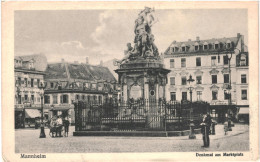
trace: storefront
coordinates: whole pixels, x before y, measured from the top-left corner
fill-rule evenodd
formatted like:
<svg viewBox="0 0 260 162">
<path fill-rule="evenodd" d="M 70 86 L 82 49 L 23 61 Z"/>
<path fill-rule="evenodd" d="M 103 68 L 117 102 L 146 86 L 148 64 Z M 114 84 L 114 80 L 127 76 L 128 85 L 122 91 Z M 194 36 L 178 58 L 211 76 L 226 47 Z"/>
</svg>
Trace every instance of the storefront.
<svg viewBox="0 0 260 162">
<path fill-rule="evenodd" d="M 238 122 L 245 123 L 249 123 L 249 106 L 245 107 L 238 107 Z"/>
<path fill-rule="evenodd" d="M 23 108 L 15 108 L 15 129 L 22 128 L 26 127 L 25 126 L 25 109 Z"/>
<path fill-rule="evenodd" d="M 228 112 L 229 113 L 231 114 L 233 122 L 234 121 L 236 121 L 236 117 L 237 111 L 236 105 L 211 105 L 211 107 L 210 105 L 211 115 L 215 121 L 216 120 L 219 123 L 224 123 L 227 119 Z M 230 112 L 227 111 L 230 109 Z"/>
</svg>

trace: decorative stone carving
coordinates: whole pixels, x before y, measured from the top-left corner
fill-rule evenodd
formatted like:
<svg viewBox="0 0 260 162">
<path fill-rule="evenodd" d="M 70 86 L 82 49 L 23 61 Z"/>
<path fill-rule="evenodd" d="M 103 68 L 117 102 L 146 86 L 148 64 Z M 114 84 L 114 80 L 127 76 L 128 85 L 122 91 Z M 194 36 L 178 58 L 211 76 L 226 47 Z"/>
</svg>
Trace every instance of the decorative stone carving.
<svg viewBox="0 0 260 162">
<path fill-rule="evenodd" d="M 188 88 L 186 87 L 181 87 L 180 90 L 181 91 L 183 92 L 188 91 Z"/>
<path fill-rule="evenodd" d="M 121 60 L 114 60 L 114 66 L 118 66 L 125 62 L 135 60 L 139 58 L 144 58 L 144 59 L 148 58 L 159 59 L 159 54 L 157 46 L 154 43 L 154 36 L 151 31 L 152 24 L 153 25 L 159 20 L 155 20 L 154 15 L 154 9 L 147 7 L 145 7 L 145 9 L 141 11 L 138 15 L 138 17 L 135 21 L 135 27 L 134 31 L 135 35 L 134 42 L 134 47 L 131 46 L 131 43 L 127 43 L 127 50 L 125 50 L 125 57 Z"/>
<path fill-rule="evenodd" d="M 195 90 L 198 91 L 203 91 L 204 89 L 205 88 L 199 85 L 195 87 Z"/>
<path fill-rule="evenodd" d="M 197 70 L 194 72 L 195 76 L 203 75 L 203 71 L 202 71 L 198 69 L 199 70 Z"/>
<path fill-rule="evenodd" d="M 226 74 L 230 72 L 230 69 L 228 68 L 224 68 L 221 72 L 224 74 Z"/>
<path fill-rule="evenodd" d="M 189 73 L 186 71 L 184 70 L 179 73 L 181 76 L 187 76 Z"/>
<path fill-rule="evenodd" d="M 214 68 L 209 72 L 211 76 L 212 75 L 215 75 L 219 73 L 219 71 Z"/>
<path fill-rule="evenodd" d="M 218 86 L 214 84 L 215 85 L 213 85 L 209 88 L 213 91 L 218 91 L 219 87 Z"/>
</svg>

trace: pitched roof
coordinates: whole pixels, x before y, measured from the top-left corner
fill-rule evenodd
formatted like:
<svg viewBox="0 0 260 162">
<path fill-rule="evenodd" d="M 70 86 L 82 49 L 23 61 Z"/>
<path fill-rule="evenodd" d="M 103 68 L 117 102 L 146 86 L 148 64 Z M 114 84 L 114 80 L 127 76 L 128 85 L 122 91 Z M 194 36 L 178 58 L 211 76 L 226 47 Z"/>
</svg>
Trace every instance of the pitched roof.
<svg viewBox="0 0 260 162">
<path fill-rule="evenodd" d="M 210 48 L 203 50 L 205 49 L 201 48 L 202 46 L 207 44 L 212 46 L 216 43 L 218 43 L 221 45 L 223 45 L 227 43 L 232 43 L 230 44 L 234 47 L 236 47 L 239 39 L 239 37 L 230 37 L 228 38 L 215 38 L 204 40 L 200 40 L 179 42 L 173 41 L 169 47 L 166 50 L 164 54 L 168 55 L 170 54 L 182 54 L 187 53 L 205 53 L 221 51 L 227 50 L 227 48 L 223 46 L 224 47 L 216 49 L 214 48 Z M 175 51 L 172 53 L 171 53 L 170 48 L 172 47 L 176 47 L 181 48 L 184 44 L 187 48 L 186 47 L 186 51 L 180 51 L 182 50 Z M 195 46 L 196 46 L 198 45 L 200 46 L 199 50 L 195 50 Z"/>
<path fill-rule="evenodd" d="M 46 71 L 46 73 L 45 78 L 47 79 L 51 79 L 62 78 L 64 79 L 68 78 L 65 66 L 61 63 L 58 63 L 54 64 L 48 64 Z"/>
<path fill-rule="evenodd" d="M 20 60 L 24 62 L 31 61 L 29 60 L 34 60 L 35 62 L 34 61 L 34 66 L 35 70 L 40 71 L 45 71 L 47 66 L 47 59 L 45 55 L 43 54 L 35 54 L 31 55 L 27 55 L 19 56 L 15 56 L 14 60 L 15 59 L 16 60 Z"/>
<path fill-rule="evenodd" d="M 115 82 L 116 80 L 112 73 L 111 73 L 107 67 L 90 65 L 88 64 L 83 64 L 65 63 L 66 62 L 62 63 L 49 64 L 47 68 L 46 73 L 45 79 L 69 79 L 67 80 L 74 79 L 80 79 L 88 81 L 103 80 L 110 82 Z"/>
</svg>

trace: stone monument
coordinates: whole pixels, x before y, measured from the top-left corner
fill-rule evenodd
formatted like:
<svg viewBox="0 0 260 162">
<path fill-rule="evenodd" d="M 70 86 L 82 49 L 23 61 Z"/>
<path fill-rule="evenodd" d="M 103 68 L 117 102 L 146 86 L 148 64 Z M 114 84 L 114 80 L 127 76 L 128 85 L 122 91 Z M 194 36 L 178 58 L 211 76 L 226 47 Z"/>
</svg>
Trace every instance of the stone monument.
<svg viewBox="0 0 260 162">
<path fill-rule="evenodd" d="M 135 27 L 134 31 L 135 35 L 134 41 L 134 45 L 132 48 L 131 43 L 127 43 L 127 49 L 125 52 L 125 57 L 121 60 L 114 60 L 114 65 L 120 67 L 115 71 L 118 75 L 118 80 L 121 87 L 121 101 L 128 103 L 132 101 L 141 100 L 145 100 L 144 104 L 146 104 L 144 112 L 150 113 L 157 113 L 160 111 L 157 106 L 152 106 L 151 102 L 156 103 L 165 99 L 165 87 L 167 83 L 167 74 L 171 71 L 164 68 L 163 61 L 159 54 L 158 49 L 154 43 L 154 36 L 151 29 L 152 25 L 157 22 L 154 18 L 154 9 L 146 7 L 138 15 L 138 17 L 135 21 Z M 124 112 L 128 112 L 125 109 Z"/>
<path fill-rule="evenodd" d="M 135 27 L 134 31 L 135 35 L 134 42 L 134 47 L 131 46 L 131 42 L 127 44 L 127 49 L 125 52 L 125 57 L 121 60 L 114 60 L 114 65 L 120 67 L 115 71 L 118 75 L 118 80 L 121 87 L 121 96 L 123 101 L 128 101 L 130 98 L 135 100 L 141 98 L 149 100 L 157 100 L 165 98 L 165 86 L 167 83 L 167 74 L 171 71 L 164 68 L 163 61 L 159 54 L 158 49 L 154 43 L 154 36 L 151 29 L 152 25 L 156 22 L 153 14 L 155 10 L 150 8 L 146 7 L 138 15 L 138 17 L 135 21 Z"/>
</svg>

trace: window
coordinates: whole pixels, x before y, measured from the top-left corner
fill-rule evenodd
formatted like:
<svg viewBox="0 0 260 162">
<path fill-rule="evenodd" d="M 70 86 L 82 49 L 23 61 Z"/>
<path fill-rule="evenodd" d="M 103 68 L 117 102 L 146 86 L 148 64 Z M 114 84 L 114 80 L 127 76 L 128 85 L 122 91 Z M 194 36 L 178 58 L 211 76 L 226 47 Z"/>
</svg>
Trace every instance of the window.
<svg viewBox="0 0 260 162">
<path fill-rule="evenodd" d="M 182 100 L 187 100 L 187 92 L 182 92 Z"/>
<path fill-rule="evenodd" d="M 187 80 L 185 75 L 183 78 L 182 76 L 182 85 L 186 85 Z"/>
<path fill-rule="evenodd" d="M 186 58 L 181 58 L 181 67 L 186 67 Z"/>
<path fill-rule="evenodd" d="M 201 66 L 201 59 L 202 58 L 198 57 L 196 59 L 196 66 Z"/>
<path fill-rule="evenodd" d="M 218 92 L 216 91 L 212 91 L 212 100 L 217 100 Z"/>
<path fill-rule="evenodd" d="M 241 77 L 241 83 L 247 83 L 246 76 L 246 74 L 242 74 Z"/>
<path fill-rule="evenodd" d="M 186 47 L 182 47 L 182 48 L 183 53 L 186 49 Z"/>
<path fill-rule="evenodd" d="M 79 100 L 79 95 L 76 95 L 76 100 Z"/>
<path fill-rule="evenodd" d="M 243 100 L 247 100 L 247 90 L 241 90 L 241 99 Z"/>
<path fill-rule="evenodd" d="M 240 64 L 240 66 L 246 66 L 246 55 L 241 55 Z"/>
<path fill-rule="evenodd" d="M 199 46 L 197 44 L 195 47 L 195 51 L 198 51 L 199 50 Z"/>
<path fill-rule="evenodd" d="M 170 77 L 170 85 L 175 85 L 175 77 Z"/>
<path fill-rule="evenodd" d="M 54 89 L 54 83 L 52 81 L 50 84 L 52 89 L 53 87 Z"/>
<path fill-rule="evenodd" d="M 212 66 L 216 65 L 216 56 L 212 56 L 211 59 L 211 64 Z"/>
<path fill-rule="evenodd" d="M 99 96 L 98 100 L 99 104 L 102 104 L 102 96 Z"/>
<path fill-rule="evenodd" d="M 31 95 L 31 102 L 33 105 L 34 101 L 34 95 Z"/>
<path fill-rule="evenodd" d="M 18 104 L 21 104 L 21 95 L 18 95 Z"/>
<path fill-rule="evenodd" d="M 18 77 L 18 85 L 21 86 L 21 79 L 22 78 Z"/>
<path fill-rule="evenodd" d="M 87 96 L 87 101 L 90 102 L 90 96 Z"/>
<path fill-rule="evenodd" d="M 217 75 L 212 75 L 212 84 L 216 84 L 217 82 Z"/>
<path fill-rule="evenodd" d="M 24 78 L 25 87 L 27 87 L 27 81 L 28 83 L 27 79 L 28 78 Z"/>
<path fill-rule="evenodd" d="M 172 52 L 175 52 L 175 48 L 173 48 L 175 47 L 171 48 Z"/>
<path fill-rule="evenodd" d="M 174 68 L 174 59 L 170 59 L 170 68 Z"/>
<path fill-rule="evenodd" d="M 228 65 L 229 62 L 228 57 L 229 56 L 223 56 L 223 59 L 224 65 Z"/>
<path fill-rule="evenodd" d="M 197 91 L 197 99 L 198 101 L 202 100 L 202 91 Z"/>
<path fill-rule="evenodd" d="M 227 100 L 229 99 L 229 95 L 225 89 L 224 91 L 224 99 Z"/>
<path fill-rule="evenodd" d="M 170 93 L 171 99 L 171 101 L 176 101 L 176 92 L 172 92 Z"/>
<path fill-rule="evenodd" d="M 227 47 L 228 49 L 231 48 L 231 43 L 227 43 Z"/>
<path fill-rule="evenodd" d="M 50 104 L 50 96 L 46 95 L 44 97 L 44 104 Z"/>
<path fill-rule="evenodd" d="M 224 74 L 224 83 L 229 83 L 229 74 Z"/>
<path fill-rule="evenodd" d="M 68 95 L 61 95 L 60 102 L 63 103 L 68 103 Z"/>
<path fill-rule="evenodd" d="M 40 79 L 37 79 L 37 85 L 39 88 L 40 80 Z"/>
<path fill-rule="evenodd" d="M 196 76 L 196 84 L 202 84 L 202 79 L 201 78 L 203 77 L 199 76 Z"/>
<path fill-rule="evenodd" d="M 208 45 L 204 45 L 204 50 L 207 50 L 208 49 Z"/>
<path fill-rule="evenodd" d="M 85 100 L 85 96 L 83 94 L 82 96 L 82 100 Z"/>
<path fill-rule="evenodd" d="M 24 95 L 24 100 L 27 101 L 28 99 L 28 95 Z"/>
<path fill-rule="evenodd" d="M 57 99 L 58 101 L 58 96 L 57 95 L 53 95 L 53 104 L 57 104 L 58 103 Z"/>
<path fill-rule="evenodd" d="M 31 79 L 31 87 L 34 87 L 34 79 Z"/>
<path fill-rule="evenodd" d="M 218 49 L 219 48 L 219 44 L 215 44 L 215 49 Z"/>
</svg>

